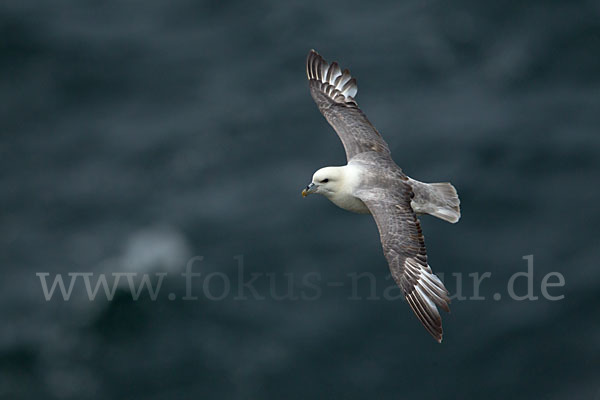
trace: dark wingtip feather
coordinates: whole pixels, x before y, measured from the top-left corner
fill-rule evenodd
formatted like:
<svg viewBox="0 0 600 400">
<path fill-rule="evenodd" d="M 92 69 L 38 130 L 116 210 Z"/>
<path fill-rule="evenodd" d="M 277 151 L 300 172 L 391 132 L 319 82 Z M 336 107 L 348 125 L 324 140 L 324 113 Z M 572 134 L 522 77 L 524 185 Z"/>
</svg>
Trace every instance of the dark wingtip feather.
<svg viewBox="0 0 600 400">
<path fill-rule="evenodd" d="M 357 107 L 354 98 L 357 92 L 357 85 L 356 80 L 352 78 L 347 68 L 341 71 L 339 65 L 335 62 L 329 63 L 312 48 L 308 53 L 306 62 L 307 76 L 312 85 L 332 100 L 345 105 Z"/>
</svg>

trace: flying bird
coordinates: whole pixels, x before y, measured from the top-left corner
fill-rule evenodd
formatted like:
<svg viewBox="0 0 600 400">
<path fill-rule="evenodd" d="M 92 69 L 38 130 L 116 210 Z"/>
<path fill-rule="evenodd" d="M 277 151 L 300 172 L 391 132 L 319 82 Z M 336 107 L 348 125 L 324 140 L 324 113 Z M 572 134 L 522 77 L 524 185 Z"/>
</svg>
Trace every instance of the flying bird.
<svg viewBox="0 0 600 400">
<path fill-rule="evenodd" d="M 347 156 L 347 165 L 322 168 L 315 172 L 309 185 L 302 191 L 302 195 L 317 194 L 323 195 L 340 208 L 356 213 L 371 214 L 376 221 L 384 254 L 387 260 L 393 277 L 413 311 L 426 329 L 438 342 L 442 342 L 442 322 L 438 307 L 449 313 L 449 294 L 441 280 L 433 273 L 429 265 L 423 236 L 418 215 L 429 214 L 455 224 L 460 218 L 460 202 L 455 188 L 449 183 L 424 183 L 408 177 L 392 159 L 388 145 L 360 109 L 355 99 L 357 92 L 357 83 L 348 70 L 342 70 L 336 62 L 329 64 L 315 51 L 311 49 L 306 60 L 306 67 L 310 92 L 320 111 L 341 139 Z"/>
</svg>

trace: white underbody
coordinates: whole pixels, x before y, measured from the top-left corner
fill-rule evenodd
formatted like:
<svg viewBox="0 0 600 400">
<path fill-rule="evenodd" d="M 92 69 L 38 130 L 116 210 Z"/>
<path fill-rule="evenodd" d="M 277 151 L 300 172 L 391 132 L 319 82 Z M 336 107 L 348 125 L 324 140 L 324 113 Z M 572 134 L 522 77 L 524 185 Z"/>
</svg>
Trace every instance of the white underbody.
<svg viewBox="0 0 600 400">
<path fill-rule="evenodd" d="M 370 214 L 370 212 L 366 205 L 359 199 L 347 193 L 337 193 L 335 194 L 325 196 L 336 205 L 341 208 L 355 213 L 364 214 Z"/>
</svg>

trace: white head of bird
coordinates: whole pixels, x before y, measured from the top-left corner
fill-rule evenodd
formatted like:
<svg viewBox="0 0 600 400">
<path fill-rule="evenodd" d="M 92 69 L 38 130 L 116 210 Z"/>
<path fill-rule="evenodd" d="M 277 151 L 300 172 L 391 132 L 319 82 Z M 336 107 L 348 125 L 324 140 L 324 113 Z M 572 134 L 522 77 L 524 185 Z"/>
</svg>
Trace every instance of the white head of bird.
<svg viewBox="0 0 600 400">
<path fill-rule="evenodd" d="M 323 195 L 338 206 L 346 210 L 358 213 L 370 213 L 368 209 L 362 201 L 353 195 L 354 189 L 360 179 L 360 172 L 354 167 L 349 165 L 338 167 L 325 167 L 318 170 L 313 176 L 312 181 L 302 192 L 303 197 L 313 194 L 319 194 Z"/>
</svg>

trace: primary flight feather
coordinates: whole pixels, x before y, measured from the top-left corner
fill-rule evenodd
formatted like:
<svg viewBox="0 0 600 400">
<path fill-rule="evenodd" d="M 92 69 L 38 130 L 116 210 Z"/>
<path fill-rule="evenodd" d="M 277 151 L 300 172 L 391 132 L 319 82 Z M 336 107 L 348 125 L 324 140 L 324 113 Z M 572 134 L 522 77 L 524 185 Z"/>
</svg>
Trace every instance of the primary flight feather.
<svg viewBox="0 0 600 400">
<path fill-rule="evenodd" d="M 384 253 L 395 281 L 401 289 L 412 310 L 427 330 L 440 343 L 442 339 L 442 323 L 438 307 L 448 312 L 450 300 L 446 289 L 441 281 L 432 271 L 428 263 L 425 245 L 418 215 L 429 214 L 453 223 L 460 219 L 459 199 L 455 189 L 450 183 L 425 183 L 412 179 L 403 173 L 393 160 L 387 144 L 356 103 L 357 85 L 347 69 L 342 71 L 336 62 L 329 64 L 315 51 L 311 50 L 307 56 L 306 66 L 310 92 L 320 111 L 337 133 L 346 151 L 347 165 L 338 167 L 324 167 L 315 173 L 311 182 L 302 192 L 303 196 L 314 193 L 323 195 L 339 207 L 357 213 L 372 214 L 377 224 Z"/>
</svg>

